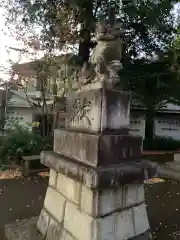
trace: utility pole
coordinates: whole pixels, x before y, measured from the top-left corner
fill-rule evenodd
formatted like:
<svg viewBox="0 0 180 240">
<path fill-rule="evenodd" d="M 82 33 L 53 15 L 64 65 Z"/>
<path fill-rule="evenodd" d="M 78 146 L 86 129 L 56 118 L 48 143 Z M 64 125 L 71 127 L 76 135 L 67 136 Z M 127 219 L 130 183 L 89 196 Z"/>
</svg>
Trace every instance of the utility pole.
<svg viewBox="0 0 180 240">
<path fill-rule="evenodd" d="M 6 119 L 7 110 L 8 100 L 8 83 L 6 80 L 5 89 L 5 102 L 4 115 Z"/>
<path fill-rule="evenodd" d="M 8 95 L 8 83 L 6 80 L 5 85 L 5 90 L 3 92 L 2 106 L 2 110 L 1 114 L 2 112 L 1 123 L 1 127 L 0 125 L 3 134 L 4 136 L 5 130 L 4 132 L 5 128 L 4 130 L 5 126 L 5 122 L 7 113 L 7 109 Z"/>
</svg>

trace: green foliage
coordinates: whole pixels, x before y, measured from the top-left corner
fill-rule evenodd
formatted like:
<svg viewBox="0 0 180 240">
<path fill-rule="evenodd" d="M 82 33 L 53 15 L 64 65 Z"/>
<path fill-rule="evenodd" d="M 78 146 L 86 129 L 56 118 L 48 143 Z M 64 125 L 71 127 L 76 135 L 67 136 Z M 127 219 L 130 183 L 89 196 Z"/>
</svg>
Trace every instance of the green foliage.
<svg viewBox="0 0 180 240">
<path fill-rule="evenodd" d="M 12 129 L 8 131 L 6 135 L 1 138 L 0 153 L 0 157 L 2 162 L 5 161 L 10 158 L 10 157 L 15 159 L 18 154 L 21 155 L 36 155 L 40 154 L 41 150 L 47 149 L 51 149 L 52 145 L 50 139 L 47 139 L 43 138 L 39 135 L 33 133 L 27 128 L 23 127 L 19 125 L 15 125 Z"/>
<path fill-rule="evenodd" d="M 149 139 L 149 138 L 153 138 L 153 122 L 152 120 L 156 111 L 165 107 L 167 103 L 179 104 L 180 100 L 179 96 L 180 82 L 180 76 L 178 60 L 177 56 L 177 52 L 173 48 L 169 48 L 168 51 L 160 55 L 158 59 L 151 60 L 145 59 L 134 59 L 134 61 L 128 62 L 126 63 L 124 68 L 121 72 L 121 82 L 126 90 L 130 90 L 134 93 L 133 96 L 134 100 L 140 102 L 145 109 L 146 120 L 145 137 Z"/>
<path fill-rule="evenodd" d="M 178 33 L 178 29 L 175 25 L 172 10 L 174 6 L 178 1 L 161 0 L 155 1 L 154 0 L 146 1 L 148 0 L 122 1 L 121 12 L 120 14 L 120 0 L 107 0 L 93 1 L 85 0 L 63 1 L 56 0 L 51 1 L 47 0 L 41 1 L 11 0 L 5 6 L 7 13 L 6 18 L 10 30 L 15 31 L 15 35 L 20 38 L 24 38 L 25 42 L 33 42 L 32 35 L 36 38 L 34 30 L 39 26 L 40 28 L 40 41 L 43 49 L 48 51 L 54 49 L 62 50 L 64 48 L 68 48 L 73 47 L 80 57 L 85 56 L 82 58 L 87 60 L 87 55 L 89 55 L 89 51 L 94 45 L 95 26 L 101 17 L 108 17 L 110 9 L 114 9 L 113 13 L 116 17 L 121 18 L 124 42 L 122 59 L 125 76 L 121 77 L 121 82 L 128 82 L 128 89 L 132 90 L 141 95 L 147 99 L 152 99 L 156 96 L 153 105 L 162 100 L 170 100 L 166 98 L 169 91 L 174 92 L 168 87 L 172 85 L 174 90 L 174 83 L 170 81 L 171 77 L 169 73 L 170 64 L 164 59 L 164 55 L 168 55 L 169 60 L 175 65 L 174 56 L 172 60 L 168 51 Z M 162 63 L 154 64 L 149 64 L 152 59 L 160 61 Z M 48 65 L 55 65 L 48 61 Z M 162 81 L 163 75 L 167 79 Z M 164 81 L 169 82 L 168 84 L 164 84 Z M 45 67 L 47 72 L 48 67 Z"/>
<path fill-rule="evenodd" d="M 146 108 L 160 109 L 168 102 L 174 101 L 172 98 L 178 95 L 180 87 L 180 83 L 179 74 L 177 71 L 173 71 L 172 69 L 174 62 L 170 59 L 174 57 L 174 53 L 169 50 L 167 53 L 162 56 L 157 60 L 151 61 L 145 60 L 147 59 L 135 60 L 130 63 L 128 63 L 121 73 L 121 78 L 124 84 L 126 89 L 133 91 L 138 96 L 139 100 L 143 103 Z"/>
<path fill-rule="evenodd" d="M 36 36 L 35 30 L 40 25 L 41 33 L 40 39 L 44 49 L 60 49 L 67 47 L 74 46 L 75 43 L 79 44 L 78 51 L 83 50 L 83 43 L 82 39 L 86 41 L 88 46 L 87 50 L 95 45 L 93 43 L 93 38 L 95 30 L 95 25 L 98 20 L 103 17 L 108 17 L 110 11 L 113 7 L 115 16 L 121 18 L 123 31 L 124 31 L 124 50 L 126 59 L 137 57 L 142 52 L 144 52 L 146 56 L 152 56 L 166 50 L 173 38 L 176 31 L 174 27 L 174 20 L 171 13 L 174 5 L 178 0 L 173 1 L 169 0 L 136 0 L 122 1 L 121 14 L 120 11 L 120 0 L 90 0 L 79 0 L 69 1 L 51 0 L 37 1 L 15 0 L 10 0 L 4 6 L 7 12 L 7 22 L 11 30 L 14 30 L 16 35 L 21 38 L 24 37 Z"/>
<path fill-rule="evenodd" d="M 155 137 L 150 143 L 148 139 L 144 140 L 144 146 L 143 144 L 144 150 L 151 150 L 168 151 L 172 151 L 180 149 L 180 140 L 176 140 L 172 138 L 164 137 Z"/>
</svg>

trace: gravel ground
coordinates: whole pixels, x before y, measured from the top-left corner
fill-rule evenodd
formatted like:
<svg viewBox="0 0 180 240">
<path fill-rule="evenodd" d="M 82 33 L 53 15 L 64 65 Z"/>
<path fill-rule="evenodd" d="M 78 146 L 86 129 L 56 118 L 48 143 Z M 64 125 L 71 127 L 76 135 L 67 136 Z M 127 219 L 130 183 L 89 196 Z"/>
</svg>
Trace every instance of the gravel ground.
<svg viewBox="0 0 180 240">
<path fill-rule="evenodd" d="M 159 240 L 180 240 L 180 234 L 178 239 L 178 235 L 180 230 L 180 183 L 172 182 L 168 181 L 168 182 L 154 184 L 150 185 L 146 185 L 146 201 L 149 219 L 152 233 L 153 233 L 154 239 Z M 177 236 L 176 238 L 174 237 Z"/>
<path fill-rule="evenodd" d="M 42 207 L 45 194 L 47 189 L 48 177 L 34 177 L 22 179 L 18 172 L 15 177 L 13 174 L 4 174 L 4 172 L 2 177 L 0 174 L 0 240 L 4 240 L 4 225 L 11 222 L 39 215 L 40 211 Z M 172 237 L 179 234 L 180 228 L 180 184 L 178 183 L 167 181 L 169 182 L 164 182 L 145 185 L 146 199 L 149 220 L 154 239 L 159 240 L 176 240 L 180 239 Z"/>
<path fill-rule="evenodd" d="M 48 179 L 40 177 L 30 177 L 32 178 L 20 179 L 22 178 L 16 179 L 0 179 L 0 240 L 4 240 L 4 225 L 11 222 L 16 221 L 34 216 L 38 216 L 43 205 L 44 197 L 46 192 Z"/>
</svg>

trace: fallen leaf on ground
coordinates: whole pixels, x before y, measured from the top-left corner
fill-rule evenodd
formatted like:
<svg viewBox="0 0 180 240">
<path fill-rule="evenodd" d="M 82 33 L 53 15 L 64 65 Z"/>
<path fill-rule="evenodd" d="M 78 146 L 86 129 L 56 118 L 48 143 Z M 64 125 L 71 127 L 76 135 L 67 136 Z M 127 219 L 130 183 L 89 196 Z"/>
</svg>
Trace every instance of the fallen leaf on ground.
<svg viewBox="0 0 180 240">
<path fill-rule="evenodd" d="M 37 174 L 40 176 L 43 177 L 48 177 L 49 176 L 49 172 L 41 172 Z"/>
<path fill-rule="evenodd" d="M 0 172 L 0 179 L 7 179 L 18 178 L 22 177 L 22 174 L 20 170 L 19 169 L 15 169 L 15 170 L 10 169 L 5 171 Z"/>
<path fill-rule="evenodd" d="M 165 180 L 160 178 L 154 178 L 146 180 L 143 182 L 146 184 L 153 184 L 165 182 Z"/>
</svg>

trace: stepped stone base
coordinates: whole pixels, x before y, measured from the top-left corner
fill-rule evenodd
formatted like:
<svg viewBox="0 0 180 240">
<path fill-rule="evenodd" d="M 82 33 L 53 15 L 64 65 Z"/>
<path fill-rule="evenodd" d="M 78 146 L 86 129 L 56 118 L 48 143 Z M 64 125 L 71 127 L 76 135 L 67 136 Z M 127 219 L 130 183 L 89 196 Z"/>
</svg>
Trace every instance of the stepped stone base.
<svg viewBox="0 0 180 240">
<path fill-rule="evenodd" d="M 180 164 L 180 152 L 178 151 L 179 152 L 175 152 L 174 155 L 174 160 L 175 162 Z"/>
<path fill-rule="evenodd" d="M 170 169 L 180 173 L 180 161 L 179 163 L 174 161 L 175 162 L 168 162 L 166 163 L 166 167 Z"/>
<path fill-rule="evenodd" d="M 180 153 L 175 153 L 174 156 L 174 161 L 170 162 L 168 162 L 163 166 L 159 166 L 157 169 L 157 173 L 159 177 L 169 180 L 171 180 L 175 181 L 180 182 Z"/>
<path fill-rule="evenodd" d="M 37 230 L 36 225 L 38 218 L 39 217 L 32 217 L 34 218 L 27 219 L 9 224 L 5 225 L 5 236 L 7 240 L 42 240 L 42 237 L 38 234 Z"/>
<path fill-rule="evenodd" d="M 47 238 L 45 238 L 38 233 L 37 230 L 36 225 L 38 218 L 39 217 L 32 217 L 34 218 L 27 219 L 9 224 L 5 225 L 5 236 L 7 240 L 41 240 L 46 239 L 57 240 L 61 239 L 66 240 L 74 240 L 73 236 L 67 231 L 63 229 L 61 233 L 62 238 L 59 238 L 58 232 L 53 232 L 56 233 L 56 236 L 48 235 L 47 234 Z M 131 240 L 152 240 L 152 237 L 149 231 L 146 232 L 136 237 L 131 238 Z M 52 227 L 52 219 L 51 221 L 51 230 L 53 231 L 53 228 L 55 231 L 55 228 Z M 50 231 L 47 233 L 50 234 Z M 59 230 L 61 229 L 60 227 Z"/>
<path fill-rule="evenodd" d="M 144 201 L 144 188 L 143 184 L 132 184 L 120 185 L 116 188 L 108 189 L 92 189 L 77 181 L 51 169 L 50 173 L 49 184 L 46 195 L 43 208 L 40 215 L 37 223 L 37 227 L 44 239 L 49 240 L 93 240 L 107 239 L 120 240 L 130 239 L 135 240 L 151 240 L 149 232 L 149 224 Z"/>
<path fill-rule="evenodd" d="M 176 162 L 172 162 L 170 163 L 166 163 L 165 166 L 159 166 L 157 169 L 157 173 L 158 177 L 163 178 L 168 180 L 172 180 L 175 181 L 180 182 L 180 164 L 179 164 Z"/>
<path fill-rule="evenodd" d="M 157 165 L 150 163 L 152 162 L 144 161 L 128 162 L 106 168 L 101 167 L 101 168 L 90 167 L 84 164 L 72 160 L 53 152 L 43 151 L 45 152 L 41 152 L 41 163 L 42 163 L 55 171 L 75 180 L 88 187 L 93 189 L 100 188 L 112 188 L 120 185 L 126 183 L 142 183 L 146 179 L 154 177 L 156 174 L 157 169 Z"/>
</svg>

